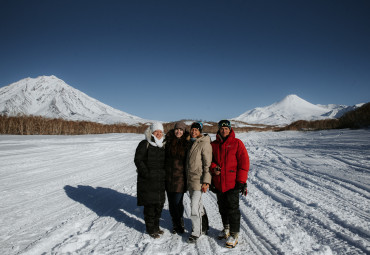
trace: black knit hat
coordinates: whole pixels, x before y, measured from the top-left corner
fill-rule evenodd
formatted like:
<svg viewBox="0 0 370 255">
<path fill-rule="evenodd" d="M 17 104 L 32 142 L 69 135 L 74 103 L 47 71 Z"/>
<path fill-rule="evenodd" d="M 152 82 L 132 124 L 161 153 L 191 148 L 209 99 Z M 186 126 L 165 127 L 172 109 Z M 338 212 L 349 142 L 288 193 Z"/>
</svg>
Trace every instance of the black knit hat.
<svg viewBox="0 0 370 255">
<path fill-rule="evenodd" d="M 197 128 L 200 132 L 201 134 L 202 132 L 203 126 L 202 122 L 193 122 L 191 126 L 190 130 L 194 128 Z"/>
<path fill-rule="evenodd" d="M 220 129 L 222 127 L 228 127 L 231 131 L 231 124 L 229 120 L 222 120 L 218 122 L 218 128 Z"/>
</svg>

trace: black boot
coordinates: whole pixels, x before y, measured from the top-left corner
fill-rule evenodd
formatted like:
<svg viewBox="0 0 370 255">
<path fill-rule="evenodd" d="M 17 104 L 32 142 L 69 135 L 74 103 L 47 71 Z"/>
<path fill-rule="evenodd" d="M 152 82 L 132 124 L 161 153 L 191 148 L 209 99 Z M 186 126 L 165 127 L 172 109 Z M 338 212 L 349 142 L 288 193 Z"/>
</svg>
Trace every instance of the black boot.
<svg viewBox="0 0 370 255">
<path fill-rule="evenodd" d="M 182 217 L 180 220 L 180 232 L 183 233 L 184 233 L 184 220 Z"/>
<path fill-rule="evenodd" d="M 181 219 L 177 221 L 173 221 L 173 228 L 172 233 L 175 234 L 177 233 L 180 234 L 184 233 L 184 221 L 182 217 Z"/>
<path fill-rule="evenodd" d="M 198 237 L 191 235 L 188 240 L 187 242 L 190 243 L 196 243 L 198 239 Z"/>
<path fill-rule="evenodd" d="M 204 208 L 205 213 L 202 217 L 202 233 L 203 235 L 207 235 L 208 234 L 209 226 L 208 217 L 206 212 Z"/>
<path fill-rule="evenodd" d="M 172 229 L 172 233 L 175 234 L 177 233 L 177 222 L 176 221 L 172 219 L 172 224 L 173 228 Z"/>
</svg>

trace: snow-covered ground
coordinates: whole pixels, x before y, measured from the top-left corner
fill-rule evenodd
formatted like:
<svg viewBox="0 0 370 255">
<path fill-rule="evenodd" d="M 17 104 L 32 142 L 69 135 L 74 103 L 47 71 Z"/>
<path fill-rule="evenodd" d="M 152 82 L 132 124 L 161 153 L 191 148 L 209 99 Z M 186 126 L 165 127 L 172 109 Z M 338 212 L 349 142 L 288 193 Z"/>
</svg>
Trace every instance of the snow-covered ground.
<svg viewBox="0 0 370 255">
<path fill-rule="evenodd" d="M 370 254 L 370 130 L 340 130 L 316 132 L 244 133 L 236 135 L 245 142 L 251 159 L 251 167 L 248 183 L 249 196 L 241 198 L 241 243 L 234 249 L 224 248 L 224 242 L 216 239 L 217 232 L 222 228 L 215 195 L 209 192 L 203 197 L 210 221 L 210 235 L 201 237 L 195 245 L 186 243 L 191 225 L 189 218 L 189 198 L 185 196 L 185 224 L 187 231 L 183 236 L 170 234 L 171 222 L 167 204 L 162 214 L 161 225 L 165 232 L 162 238 L 153 241 L 145 232 L 142 208 L 136 206 L 136 170 L 133 161 L 136 146 L 144 136 L 136 134 L 120 134 L 73 136 L 0 136 L 0 254 L 224 254 Z"/>
</svg>

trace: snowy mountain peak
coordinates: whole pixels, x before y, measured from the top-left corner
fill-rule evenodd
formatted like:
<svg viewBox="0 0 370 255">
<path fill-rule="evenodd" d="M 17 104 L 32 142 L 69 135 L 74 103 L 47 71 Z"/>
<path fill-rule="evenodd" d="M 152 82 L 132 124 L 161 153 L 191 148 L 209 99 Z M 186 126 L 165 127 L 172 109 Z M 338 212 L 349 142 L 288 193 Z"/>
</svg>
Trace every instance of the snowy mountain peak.
<svg viewBox="0 0 370 255">
<path fill-rule="evenodd" d="M 2 88 L 0 88 L 0 113 L 12 116 L 19 114 L 41 116 L 51 118 L 61 118 L 69 120 L 82 120 L 102 123 L 107 124 L 119 123 L 134 124 L 150 122 L 150 120 L 146 120 L 113 108 L 104 104 L 67 84 L 62 80 L 53 75 L 49 76 L 40 76 L 36 78 L 26 78 Z"/>
<path fill-rule="evenodd" d="M 308 111 L 321 111 L 322 109 L 318 106 L 312 104 L 296 95 L 288 95 L 282 100 L 274 104 L 273 103 L 275 109 L 286 109 L 292 112 L 299 112 L 303 110 L 304 109 Z"/>
<path fill-rule="evenodd" d="M 277 104 L 282 105 L 290 105 L 288 106 L 295 105 L 310 104 L 310 103 L 296 95 L 292 94 L 287 96 L 286 97 L 277 103 Z"/>
<path fill-rule="evenodd" d="M 280 101 L 269 106 L 256 108 L 248 111 L 233 119 L 253 124 L 281 125 L 286 125 L 298 120 L 315 120 L 333 118 L 338 118 L 346 112 L 355 108 L 355 106 L 351 107 L 343 105 L 336 105 L 332 104 L 328 105 L 314 105 L 296 95 L 290 94 Z"/>
</svg>

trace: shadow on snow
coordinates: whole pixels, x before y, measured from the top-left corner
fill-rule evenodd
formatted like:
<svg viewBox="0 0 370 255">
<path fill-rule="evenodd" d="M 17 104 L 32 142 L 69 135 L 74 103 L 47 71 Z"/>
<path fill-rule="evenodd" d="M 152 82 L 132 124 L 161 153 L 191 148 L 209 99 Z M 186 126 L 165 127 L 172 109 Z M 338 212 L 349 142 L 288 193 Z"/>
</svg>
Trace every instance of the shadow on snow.
<svg viewBox="0 0 370 255">
<path fill-rule="evenodd" d="M 127 194 L 121 193 L 109 188 L 98 187 L 96 188 L 89 186 L 79 185 L 76 187 L 65 185 L 64 189 L 68 197 L 82 204 L 94 212 L 100 217 L 112 217 L 118 222 L 122 223 L 126 226 L 134 229 L 140 232 L 144 233 L 146 228 L 143 218 L 143 206 L 137 206 L 137 198 Z M 170 212 L 166 209 L 163 209 L 161 217 L 161 226 L 171 231 L 172 227 Z M 190 219 L 184 218 L 185 226 L 188 230 L 188 234 L 190 234 L 189 230 L 191 229 L 191 223 Z M 210 236 L 217 236 L 216 229 L 209 227 Z M 185 241 L 186 233 L 183 237 L 183 241 Z"/>
<path fill-rule="evenodd" d="M 135 229 L 140 232 L 145 232 L 145 226 L 143 218 L 143 208 L 137 206 L 136 201 L 137 203 L 136 197 L 118 192 L 109 188 L 98 187 L 96 188 L 89 186 L 78 185 L 77 187 L 66 185 L 64 189 L 68 197 L 82 204 L 94 212 L 101 217 L 112 217 L 118 222 L 124 223 L 128 227 Z M 139 221 L 137 218 L 143 219 Z"/>
</svg>

